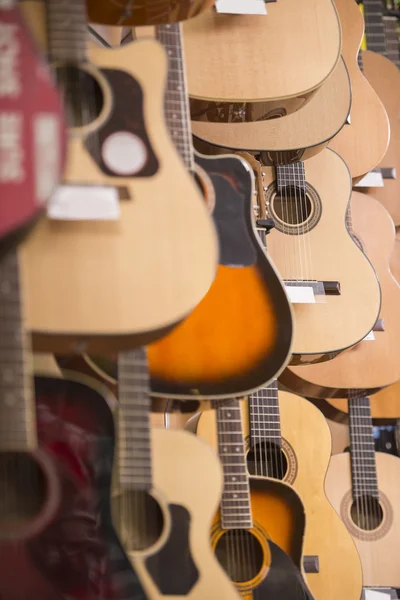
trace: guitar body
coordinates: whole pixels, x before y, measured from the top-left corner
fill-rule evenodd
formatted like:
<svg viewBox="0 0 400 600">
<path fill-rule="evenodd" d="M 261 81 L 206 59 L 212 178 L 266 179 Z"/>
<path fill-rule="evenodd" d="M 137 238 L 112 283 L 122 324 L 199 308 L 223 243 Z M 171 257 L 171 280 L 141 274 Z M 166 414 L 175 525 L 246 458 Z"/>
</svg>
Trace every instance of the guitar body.
<svg viewBox="0 0 400 600">
<path fill-rule="evenodd" d="M 40 448 L 55 469 L 56 481 L 51 487 L 56 493 L 46 498 L 45 502 L 54 503 L 51 519 L 31 537 L 13 540 L 2 536 L 0 543 L 0 588 L 2 597 L 8 600 L 59 600 L 66 597 L 76 600 L 96 600 L 100 598 L 145 600 L 145 595 L 113 528 L 110 505 L 111 474 L 113 459 L 114 433 L 113 417 L 101 387 L 88 387 L 94 380 L 37 376 L 35 382 L 38 434 Z M 29 503 L 34 501 L 36 491 L 46 494 L 50 491 L 36 488 L 37 480 L 31 480 L 27 496 L 28 506 L 23 501 L 13 504 L 21 509 L 30 508 Z"/>
<path fill-rule="evenodd" d="M 400 101 L 400 73 L 398 69 L 392 62 L 382 55 L 369 51 L 363 51 L 362 56 L 365 76 L 381 100 L 388 115 L 390 126 L 390 141 L 385 155 L 378 166 L 382 168 L 395 168 L 398 175 L 400 171 L 400 121 L 399 117 Z M 384 187 L 377 187 L 367 191 L 383 204 L 390 214 L 396 226 L 400 225 L 400 180 L 398 176 L 393 179 L 384 179 Z"/>
<path fill-rule="evenodd" d="M 215 280 L 209 291 L 188 318 L 181 323 L 168 335 L 148 347 L 148 355 L 151 378 L 152 395 L 188 399 L 197 397 L 222 398 L 244 394 L 270 380 L 282 369 L 290 354 L 292 331 L 291 310 L 281 282 L 272 264 L 267 258 L 253 224 L 253 178 L 250 167 L 241 158 L 228 156 L 221 158 L 197 158 L 198 163 L 204 167 L 213 182 L 216 194 L 213 216 L 220 242 L 220 262 Z"/>
<path fill-rule="evenodd" d="M 400 491 L 397 484 L 400 476 L 400 462 L 397 457 L 383 453 L 376 453 L 377 473 L 380 496 L 380 504 L 383 514 L 382 522 L 375 529 L 368 531 L 357 526 L 351 516 L 350 511 L 352 503 L 350 459 L 349 452 L 332 456 L 325 483 L 326 493 L 330 502 L 341 517 L 352 536 L 357 548 L 362 564 L 364 586 L 400 587 L 400 558 L 399 545 L 400 523 Z"/>
<path fill-rule="evenodd" d="M 400 301 L 400 288 L 390 271 L 389 263 L 394 244 L 394 231 L 393 222 L 385 208 L 371 197 L 354 191 L 351 203 L 354 230 L 373 265 L 379 279 L 382 295 L 380 315 L 383 331 L 373 331 L 374 339 L 370 341 L 366 340 L 325 364 L 289 368 L 281 382 L 291 390 L 298 389 L 301 394 L 312 397 L 323 398 L 327 397 L 346 398 L 348 389 L 376 389 L 394 383 L 400 379 L 400 368 L 398 352 L 398 343 L 400 336 L 399 307 Z M 362 306 L 361 300 L 357 308 Z"/>
<path fill-rule="evenodd" d="M 268 253 L 274 261 L 283 279 L 291 281 L 301 280 L 332 281 L 340 282 L 341 295 L 326 295 L 324 303 L 306 304 L 293 304 L 295 322 L 292 363 L 299 364 L 324 361 L 359 341 L 372 329 L 378 316 L 380 304 L 380 289 L 375 273 L 370 262 L 355 243 L 345 225 L 346 214 L 351 194 L 351 179 L 344 161 L 332 150 L 326 149 L 305 163 L 308 205 L 301 200 L 301 192 L 285 193 L 286 186 L 280 195 L 276 193 L 275 169 L 263 167 L 266 206 L 269 215 L 276 223 L 268 238 Z M 293 199 L 295 208 L 290 208 Z"/>
<path fill-rule="evenodd" d="M 141 1 L 139 5 L 128 0 L 124 0 L 116 2 L 109 0 L 88 0 L 87 5 L 89 21 L 106 25 L 134 26 L 151 25 L 156 25 L 181 21 L 197 16 L 201 12 L 212 7 L 216 0 L 171 0 L 147 0 Z"/>
<path fill-rule="evenodd" d="M 117 188 L 119 196 L 120 218 L 114 221 L 75 221 L 42 219 L 22 250 L 22 275 L 25 288 L 27 325 L 33 336 L 34 349 L 40 351 L 75 352 L 78 346 L 100 352 L 131 348 L 157 338 L 191 311 L 207 291 L 214 277 L 217 258 L 217 243 L 215 232 L 200 193 L 173 146 L 164 121 L 163 88 L 166 72 L 166 55 L 158 43 L 151 39 L 111 50 L 91 46 L 87 66 L 88 79 L 104 101 L 100 113 L 89 125 L 71 129 L 64 183 L 70 185 L 96 185 Z M 112 164 L 116 157 L 113 153 L 122 131 L 135 141 L 136 152 L 125 153 L 131 160 L 129 176 L 116 173 Z M 91 93 L 86 96 L 93 100 L 93 88 L 89 86 Z"/>
<path fill-rule="evenodd" d="M 371 412 L 373 419 L 396 419 L 400 418 L 400 383 L 398 382 L 383 388 L 370 396 Z M 328 398 L 326 401 L 334 408 L 343 413 L 348 413 L 348 401 L 344 398 Z"/>
<path fill-rule="evenodd" d="M 3 137 L 0 176 L 0 256 L 21 241 L 29 231 L 45 207 L 47 201 L 61 177 L 65 154 L 66 144 L 65 127 L 61 102 L 47 67 L 41 58 L 31 36 L 26 27 L 17 3 L 5 3 L 0 9 L 0 22 L 3 33 L 1 45 L 2 61 L 10 67 L 3 74 L 2 92 L 0 96 L 0 132 Z"/>
<path fill-rule="evenodd" d="M 340 154 L 348 166 L 354 182 L 358 181 L 368 172 L 377 166 L 383 158 L 388 147 L 390 132 L 389 120 L 383 104 L 360 70 L 357 59 L 358 53 L 364 33 L 364 21 L 360 10 L 355 0 L 336 0 L 335 4 L 339 14 L 342 30 L 343 41 L 342 54 L 349 72 L 352 89 L 352 102 L 350 114 L 351 123 L 347 125 L 331 140 L 329 147 Z"/>
<path fill-rule="evenodd" d="M 398 283 L 400 283 L 400 231 L 397 227 L 396 232 L 395 245 L 392 253 L 390 265 L 391 271 Z"/>
<path fill-rule="evenodd" d="M 209 144 L 213 145 L 212 154 L 223 153 L 228 148 L 262 152 L 263 163 L 269 165 L 289 163 L 293 161 L 307 160 L 325 148 L 329 141 L 343 126 L 349 114 L 351 101 L 350 81 L 344 61 L 340 59 L 332 73 L 322 85 L 317 89 L 308 102 L 295 112 L 280 118 L 258 120 L 257 104 L 250 105 L 254 108 L 254 122 L 243 122 L 239 115 L 225 110 L 223 103 L 220 110 L 215 104 L 208 109 L 207 103 L 193 100 L 191 104 L 192 124 L 192 132 L 196 136 L 194 141 L 196 148 L 205 153 L 209 153 Z"/>
<path fill-rule="evenodd" d="M 124 497 L 124 492 L 115 487 L 113 497 L 113 514 L 127 553 L 149 599 L 156 600 L 184 597 L 194 600 L 236 600 L 239 596 L 213 554 L 209 536 L 212 520 L 219 502 L 222 486 L 222 474 L 220 465 L 215 455 L 207 445 L 188 432 L 151 429 L 153 488 L 150 492 L 162 511 L 160 534 L 150 548 L 142 550 L 132 548 L 133 540 L 141 538 L 141 527 L 146 516 L 145 510 L 132 512 L 132 506 Z"/>
<path fill-rule="evenodd" d="M 341 40 L 340 28 L 335 7 L 331 0 L 308 0 L 300 4 L 295 0 L 286 0 L 268 5 L 268 16 L 219 14 L 213 10 L 207 11 L 183 24 L 185 52 L 188 66 L 188 88 L 190 97 L 216 102 L 242 102 L 273 101 L 274 110 L 281 108 L 284 112 L 296 110 L 308 99 L 309 95 L 329 77 L 339 60 Z M 301 64 L 294 59 L 300 46 L 302 54 Z M 285 32 L 285 44 L 282 44 L 282 36 Z"/>
</svg>

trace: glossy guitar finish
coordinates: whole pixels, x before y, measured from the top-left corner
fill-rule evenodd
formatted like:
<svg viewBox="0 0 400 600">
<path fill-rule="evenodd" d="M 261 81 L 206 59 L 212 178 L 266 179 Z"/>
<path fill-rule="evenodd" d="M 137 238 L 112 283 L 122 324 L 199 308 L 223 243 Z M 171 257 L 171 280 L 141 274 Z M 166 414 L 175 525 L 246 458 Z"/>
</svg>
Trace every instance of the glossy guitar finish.
<svg viewBox="0 0 400 600">
<path fill-rule="evenodd" d="M 113 417 L 103 388 L 88 378 L 78 378 L 69 373 L 67 379 L 40 375 L 35 378 L 35 388 L 39 446 L 51 462 L 57 475 L 58 502 L 52 519 L 31 538 L 15 540 L 0 539 L 0 597 L 9 600 L 96 600 L 143 600 L 147 599 L 112 526 L 110 503 L 111 472 L 113 463 L 114 431 Z M 33 495 L 35 481 L 27 480 L 32 488 L 24 492 Z"/>
<path fill-rule="evenodd" d="M 263 185 L 266 189 L 264 195 L 268 216 L 273 218 L 276 225 L 268 237 L 268 253 L 277 266 L 283 279 L 294 283 L 303 281 L 340 282 L 340 295 L 326 295 L 323 302 L 293 304 L 295 322 L 292 364 L 303 364 L 325 361 L 364 338 L 375 324 L 380 309 L 380 289 L 373 267 L 351 236 L 346 224 L 346 216 L 351 194 L 351 178 L 345 163 L 334 151 L 327 149 L 304 163 L 304 170 L 300 166 L 284 167 L 286 174 L 280 175 L 281 171 L 270 168 L 263 168 Z M 282 189 L 278 190 L 276 177 L 282 177 Z M 295 185 L 294 192 L 289 184 L 294 181 Z"/>
<path fill-rule="evenodd" d="M 384 207 L 371 197 L 354 191 L 351 202 L 354 232 L 374 267 L 378 276 L 382 293 L 382 302 L 380 314 L 381 326 L 373 333 L 374 339 L 364 341 L 325 364 L 296 367 L 290 367 L 282 377 L 281 381 L 287 387 L 304 395 L 319 398 L 346 398 L 348 389 L 376 389 L 394 383 L 400 379 L 400 366 L 398 354 L 398 346 L 400 335 L 399 309 L 400 301 L 400 286 L 392 275 L 389 267 L 391 254 L 394 246 L 394 232 L 393 222 Z M 359 303 L 358 309 L 364 304 Z"/>
<path fill-rule="evenodd" d="M 343 40 L 342 54 L 349 72 L 352 88 L 352 104 L 350 114 L 350 124 L 344 126 L 340 132 L 331 140 L 329 147 L 339 153 L 348 166 L 354 181 L 358 181 L 368 172 L 377 166 L 384 157 L 389 143 L 390 131 L 388 116 L 381 101 L 362 73 L 357 58 L 364 31 L 364 24 L 361 12 L 355 0 L 335 0 L 341 23 Z"/>
<path fill-rule="evenodd" d="M 201 195 L 174 148 L 164 120 L 163 96 L 167 66 L 165 52 L 155 40 L 142 41 L 112 50 L 90 46 L 84 68 L 104 101 L 99 115 L 88 125 L 72 128 L 64 183 L 117 187 L 121 217 L 115 221 L 72 221 L 43 219 L 22 250 L 22 273 L 26 291 L 26 324 L 33 334 L 34 349 L 45 351 L 73 352 L 82 347 L 100 352 L 133 347 L 157 338 L 194 308 L 209 287 L 214 277 L 217 260 L 217 238 Z M 123 130 L 139 149 L 129 156 L 138 158 L 139 162 L 127 166 L 124 174 L 117 172 L 107 157 L 107 143 Z M 186 139 L 185 118 L 179 113 L 177 129 L 179 139 Z M 78 5 L 64 5 L 60 8 L 69 15 L 74 26 Z M 79 45 L 81 62 L 73 58 L 79 65 L 87 56 Z M 51 45 L 58 49 L 57 39 L 51 38 Z M 54 12 L 61 6 L 50 3 Z M 184 152 L 190 155 L 190 143 Z M 93 99 L 93 88 L 87 98 Z"/>
<path fill-rule="evenodd" d="M 165 337 L 148 347 L 152 395 L 178 398 L 192 398 L 205 396 L 216 398 L 239 395 L 261 386 L 283 368 L 290 354 L 292 331 L 291 311 L 281 282 L 272 264 L 267 258 L 253 224 L 253 177 L 246 163 L 237 157 L 227 156 L 223 158 L 206 159 L 198 157 L 199 164 L 203 166 L 213 181 L 216 193 L 216 199 L 213 215 L 220 242 L 220 261 L 216 278 L 209 291 L 190 316 Z"/>
</svg>

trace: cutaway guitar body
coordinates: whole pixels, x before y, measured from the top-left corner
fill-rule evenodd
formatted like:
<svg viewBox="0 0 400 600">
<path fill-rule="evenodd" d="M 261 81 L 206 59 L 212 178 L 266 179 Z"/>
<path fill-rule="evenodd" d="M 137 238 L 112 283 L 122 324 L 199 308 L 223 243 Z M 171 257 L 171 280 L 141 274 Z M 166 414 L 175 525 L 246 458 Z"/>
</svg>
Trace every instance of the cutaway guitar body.
<svg viewBox="0 0 400 600">
<path fill-rule="evenodd" d="M 36 472 L 26 471 L 26 464 L 19 464 L 18 486 L 10 487 L 7 470 L 11 459 L 2 453 L 0 468 L 1 517 L 0 522 L 0 596 L 7 600 L 59 600 L 66 597 L 75 600 L 98 600 L 103 597 L 112 600 L 143 600 L 147 598 L 114 530 L 111 519 L 110 499 L 114 441 L 113 417 L 106 399 L 111 395 L 94 380 L 68 373 L 68 379 L 40 375 L 35 378 L 35 385 L 39 448 L 51 463 L 55 481 L 50 485 Z M 30 536 L 25 537 L 26 526 L 42 503 L 51 503 L 55 505 L 50 518 Z M 19 530 L 23 535 L 14 536 L 11 530 Z M 50 490 L 57 490 L 57 494 L 49 494 Z"/>
</svg>

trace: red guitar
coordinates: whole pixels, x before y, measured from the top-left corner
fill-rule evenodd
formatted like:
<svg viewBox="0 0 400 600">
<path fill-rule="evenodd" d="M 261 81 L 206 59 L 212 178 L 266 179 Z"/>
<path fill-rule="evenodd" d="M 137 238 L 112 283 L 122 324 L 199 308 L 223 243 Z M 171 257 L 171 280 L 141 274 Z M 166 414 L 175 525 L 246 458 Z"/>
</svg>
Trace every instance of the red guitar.
<svg viewBox="0 0 400 600">
<path fill-rule="evenodd" d="M 57 183 L 60 177 L 65 155 L 65 145 L 66 141 L 61 102 L 44 61 L 40 58 L 30 35 L 26 28 L 15 0 L 0 0 L 0 254 L 20 239 L 34 219 L 40 214 Z"/>
</svg>

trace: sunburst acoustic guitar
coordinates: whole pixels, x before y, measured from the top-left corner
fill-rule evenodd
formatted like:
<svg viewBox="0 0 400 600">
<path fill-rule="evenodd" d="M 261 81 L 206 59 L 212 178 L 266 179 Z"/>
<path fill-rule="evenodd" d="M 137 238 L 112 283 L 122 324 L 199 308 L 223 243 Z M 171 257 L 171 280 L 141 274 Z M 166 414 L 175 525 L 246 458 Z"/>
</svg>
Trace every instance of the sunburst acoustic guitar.
<svg viewBox="0 0 400 600">
<path fill-rule="evenodd" d="M 130 352 L 120 354 L 118 360 L 118 411 L 119 437 L 117 458 L 114 477 L 112 504 L 114 522 L 126 551 L 149 599 L 153 600 L 185 598 L 196 600 L 212 599 L 235 600 L 239 597 L 234 587 L 214 556 L 209 536 L 213 516 L 217 508 L 222 486 L 222 474 L 219 462 L 209 446 L 188 432 L 155 428 L 150 429 L 150 398 L 149 375 L 145 349 L 137 349 Z"/>
<path fill-rule="evenodd" d="M 375 452 L 369 398 L 350 393 L 349 402 L 350 436 L 350 453 L 343 453 L 332 456 L 325 483 L 325 487 L 328 498 L 340 516 L 353 537 L 361 559 L 365 586 L 400 587 L 400 561 L 399 542 L 400 520 L 400 495 L 397 484 L 400 476 L 400 459 L 392 455 Z"/>
<path fill-rule="evenodd" d="M 224 152 L 226 148 L 262 152 L 263 163 L 267 165 L 283 164 L 301 160 L 306 160 L 321 151 L 345 124 L 349 114 L 351 102 L 351 93 L 350 82 L 345 62 L 341 59 L 330 76 L 316 91 L 305 105 L 295 112 L 278 118 L 265 119 L 262 104 L 240 103 L 234 104 L 229 111 L 224 103 L 209 104 L 200 100 L 191 100 L 192 129 L 195 147 L 203 152 L 216 154 Z M 248 113 L 252 114 L 253 121 L 249 121 Z"/>
<path fill-rule="evenodd" d="M 364 5 L 365 28 L 367 45 L 368 50 L 361 53 L 365 76 L 380 98 L 388 114 L 390 125 L 390 141 L 385 155 L 378 166 L 383 169 L 395 170 L 391 177 L 384 179 L 384 186 L 366 190 L 370 193 L 386 207 L 393 219 L 396 226 L 400 225 L 400 121 L 399 117 L 400 101 L 400 91 L 399 50 L 398 43 L 390 44 L 394 32 L 396 42 L 397 38 L 397 20 L 389 19 L 384 20 L 382 3 L 377 0 L 368 0 Z"/>
<path fill-rule="evenodd" d="M 341 36 L 339 23 L 334 4 L 331 0 L 306 0 L 300 4 L 294 0 L 285 0 L 268 5 L 268 15 L 243 15 L 221 14 L 211 9 L 183 24 L 185 48 L 188 64 L 188 88 L 190 97 L 211 102 L 264 102 L 263 112 L 274 114 L 286 114 L 298 110 L 333 71 L 340 57 Z M 295 59 L 299 47 L 303 48 L 301 65 Z M 283 35 L 285 35 L 285 44 L 281 44 Z"/>
<path fill-rule="evenodd" d="M 362 587 L 362 576 L 360 560 L 354 544 L 339 517 L 328 501 L 324 489 L 324 482 L 330 459 L 331 447 L 330 433 L 322 413 L 304 399 L 286 392 L 278 391 L 276 380 L 266 388 L 259 390 L 241 402 L 241 409 L 246 448 L 247 469 L 250 476 L 267 477 L 281 480 L 293 487 L 301 497 L 306 515 L 306 525 L 304 537 L 303 562 L 309 587 L 316 600 L 320 599 L 333 600 L 337 598 L 359 600 Z M 208 414 L 201 416 L 207 423 L 211 418 Z"/>
<path fill-rule="evenodd" d="M 27 326 L 32 331 L 34 348 L 41 351 L 75 352 L 85 346 L 100 351 L 132 347 L 155 338 L 189 313 L 206 292 L 214 278 L 217 259 L 217 240 L 214 228 L 201 194 L 186 167 L 192 168 L 192 150 L 187 105 L 180 90 L 168 91 L 166 98 L 166 114 L 175 116 L 173 137 L 180 155 L 175 151 L 164 121 L 163 88 L 166 72 L 166 53 L 155 40 L 143 40 L 119 48 L 105 49 L 91 45 L 87 54 L 85 9 L 83 0 L 67 3 L 48 0 L 44 17 L 41 3 L 25 2 L 28 23 L 47 23 L 48 53 L 56 71 L 60 88 L 63 92 L 69 118 L 70 134 L 64 192 L 73 196 L 84 211 L 100 192 L 115 194 L 120 217 L 115 220 L 89 220 L 86 213 L 78 220 L 48 218 L 43 218 L 23 248 L 21 267 L 26 294 Z"/>
<path fill-rule="evenodd" d="M 362 55 L 359 51 L 364 31 L 364 20 L 355 0 L 336 0 L 336 5 L 341 23 L 343 40 L 342 53 L 349 71 L 352 88 L 352 104 L 350 114 L 350 124 L 345 126 L 330 142 L 329 147 L 338 152 L 348 166 L 354 182 L 358 181 L 368 172 L 377 166 L 383 158 L 388 146 L 390 133 L 388 116 L 381 101 L 362 73 Z"/>
<path fill-rule="evenodd" d="M 348 170 L 342 159 L 329 148 L 304 163 L 300 162 L 275 168 L 261 167 L 262 185 L 258 194 L 258 203 L 264 204 L 267 216 L 273 219 L 275 226 L 268 237 L 268 253 L 275 262 L 284 281 L 289 294 L 304 288 L 311 290 L 311 298 L 294 298 L 293 307 L 295 321 L 292 364 L 302 364 L 325 361 L 364 338 L 373 327 L 378 317 L 380 305 L 380 289 L 373 267 L 351 236 L 348 209 L 351 193 L 351 178 Z"/>
<path fill-rule="evenodd" d="M 371 197 L 354 191 L 351 202 L 353 226 L 356 237 L 373 264 L 379 278 L 382 294 L 380 317 L 371 335 L 372 339 L 363 341 L 328 363 L 324 364 L 295 367 L 289 367 L 280 380 L 287 388 L 307 396 L 323 398 L 335 397 L 340 398 L 346 397 L 348 389 L 352 388 L 373 390 L 394 383 L 400 379 L 400 366 L 398 356 L 398 345 L 400 334 L 399 312 L 400 298 L 400 286 L 391 274 L 389 263 L 394 244 L 394 231 L 393 222 L 385 208 Z"/>
</svg>

